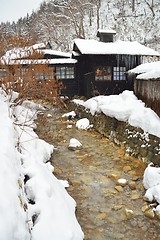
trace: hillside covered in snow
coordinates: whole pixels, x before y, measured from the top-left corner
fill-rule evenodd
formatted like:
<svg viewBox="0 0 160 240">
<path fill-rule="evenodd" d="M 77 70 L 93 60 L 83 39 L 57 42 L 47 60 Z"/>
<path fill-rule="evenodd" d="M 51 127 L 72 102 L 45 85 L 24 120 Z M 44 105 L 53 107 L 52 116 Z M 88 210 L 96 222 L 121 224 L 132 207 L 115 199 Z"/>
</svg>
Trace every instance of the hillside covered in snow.
<svg viewBox="0 0 160 240">
<path fill-rule="evenodd" d="M 138 1 L 130 0 L 125 1 L 117 0 L 86 0 L 88 1 L 82 0 L 77 1 L 71 0 L 51 0 L 49 1 L 44 1 L 38 10 L 30 15 L 25 16 L 16 22 L 10 23 L 1 23 L 0 28 L 0 33 L 2 37 L 10 35 L 29 36 L 39 42 L 46 41 L 50 41 L 54 49 L 65 50 L 67 51 L 72 49 L 73 39 L 77 38 L 96 39 L 97 29 L 113 29 L 117 32 L 116 36 L 116 40 L 126 40 L 137 41 L 156 50 L 160 50 L 160 33 L 159 29 L 160 15 L 159 0 L 136 0 Z"/>
</svg>

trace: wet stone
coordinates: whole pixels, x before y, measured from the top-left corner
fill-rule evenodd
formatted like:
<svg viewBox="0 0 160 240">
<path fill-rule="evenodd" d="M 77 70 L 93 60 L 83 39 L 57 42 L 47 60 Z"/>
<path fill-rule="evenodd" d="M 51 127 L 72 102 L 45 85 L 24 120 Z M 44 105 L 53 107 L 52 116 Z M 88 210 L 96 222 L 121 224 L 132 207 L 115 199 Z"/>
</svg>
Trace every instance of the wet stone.
<svg viewBox="0 0 160 240">
<path fill-rule="evenodd" d="M 128 182 L 130 183 L 128 184 L 131 190 L 135 190 L 136 188 L 136 183 L 134 181 L 130 181 L 132 182 Z"/>
<path fill-rule="evenodd" d="M 141 208 L 142 212 L 148 211 L 147 210 L 151 207 L 149 205 L 145 205 Z"/>
<path fill-rule="evenodd" d="M 99 213 L 96 218 L 101 219 L 102 220 L 106 218 L 107 214 L 108 213 Z"/>
<path fill-rule="evenodd" d="M 133 216 L 134 214 L 133 210 L 126 208 L 125 207 L 124 212 L 127 218 L 129 218 Z"/>
<path fill-rule="evenodd" d="M 127 172 L 131 171 L 131 167 L 129 166 L 125 166 L 124 168 L 123 166 L 123 171 L 126 172 Z"/>
<path fill-rule="evenodd" d="M 82 149 L 82 146 L 77 147 L 69 146 L 68 145 L 68 149 L 72 151 L 76 151 Z"/>
<path fill-rule="evenodd" d="M 123 178 L 119 179 L 118 179 L 116 183 L 118 185 L 123 187 L 127 185 L 128 183 L 129 182 L 125 179 L 121 179 Z"/>
<path fill-rule="evenodd" d="M 134 191 L 134 193 L 132 193 L 131 199 L 134 200 L 141 198 L 140 197 L 138 193 Z"/>
<path fill-rule="evenodd" d="M 136 227 L 138 224 L 136 220 L 132 219 L 130 222 L 130 223 L 132 227 Z"/>
<path fill-rule="evenodd" d="M 58 168 L 55 168 L 54 170 L 54 174 L 58 176 L 59 176 L 63 173 L 62 169 Z"/>
<path fill-rule="evenodd" d="M 132 180 L 135 181 L 139 180 L 139 177 L 138 176 L 134 176 L 133 175 Z"/>
<path fill-rule="evenodd" d="M 122 186 L 115 186 L 115 189 L 119 192 L 123 192 L 124 190 Z"/>
<path fill-rule="evenodd" d="M 160 212 L 156 211 L 155 212 L 155 213 L 158 219 L 160 220 Z"/>
<path fill-rule="evenodd" d="M 123 206 L 121 205 L 117 205 L 113 207 L 113 210 L 117 211 L 121 209 L 122 209 Z"/>
<path fill-rule="evenodd" d="M 71 183 L 72 186 L 77 186 L 81 185 L 81 181 L 79 180 L 72 180 Z"/>
<path fill-rule="evenodd" d="M 109 173 L 108 177 L 112 179 L 112 180 L 116 180 L 120 178 L 120 173 L 116 171 L 113 171 Z"/>
<path fill-rule="evenodd" d="M 144 213 L 146 217 L 147 216 L 149 218 L 153 219 L 155 216 L 155 211 L 154 213 L 153 209 L 148 209 L 150 210 L 146 210 Z"/>
<path fill-rule="evenodd" d="M 117 191 L 114 189 L 107 189 L 109 188 L 105 189 L 104 188 L 103 192 L 105 196 L 112 195 L 113 194 L 117 194 Z"/>
</svg>

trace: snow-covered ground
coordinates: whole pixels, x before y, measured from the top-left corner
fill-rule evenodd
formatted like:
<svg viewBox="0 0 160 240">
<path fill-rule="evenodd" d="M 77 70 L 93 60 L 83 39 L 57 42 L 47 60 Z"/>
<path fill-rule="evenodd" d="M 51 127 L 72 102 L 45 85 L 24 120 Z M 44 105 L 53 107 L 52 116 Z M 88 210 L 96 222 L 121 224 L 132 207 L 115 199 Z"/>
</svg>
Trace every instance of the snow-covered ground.
<svg viewBox="0 0 160 240">
<path fill-rule="evenodd" d="M 9 97 L 0 88 L 0 125 L 1 129 L 0 140 L 0 190 L 1 194 L 0 205 L 0 240 L 45 240 L 80 240 L 84 237 L 81 228 L 76 219 L 75 212 L 76 203 L 67 192 L 65 189 L 67 183 L 57 179 L 52 173 L 54 169 L 48 161 L 50 158 L 54 150 L 53 146 L 38 138 L 37 134 L 33 130 L 35 126 L 34 122 L 37 112 L 41 107 L 26 100 L 21 106 L 15 106 L 9 101 Z"/>
</svg>

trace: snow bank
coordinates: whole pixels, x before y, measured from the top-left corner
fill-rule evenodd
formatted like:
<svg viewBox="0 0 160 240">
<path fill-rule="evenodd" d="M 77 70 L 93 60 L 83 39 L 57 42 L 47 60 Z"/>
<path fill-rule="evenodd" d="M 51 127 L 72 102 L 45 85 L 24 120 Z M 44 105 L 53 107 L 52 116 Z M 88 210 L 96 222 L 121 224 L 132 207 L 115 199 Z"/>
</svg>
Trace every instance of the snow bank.
<svg viewBox="0 0 160 240">
<path fill-rule="evenodd" d="M 86 108 L 89 109 L 91 114 L 94 115 L 97 113 L 103 113 L 107 116 L 114 118 L 115 118 L 120 121 L 124 121 L 135 127 L 139 127 L 139 128 L 143 129 L 143 131 L 154 135 L 158 137 L 160 137 L 160 119 L 154 111 L 149 108 L 146 108 L 144 103 L 140 100 L 137 99 L 137 98 L 132 91 L 127 90 L 122 93 L 118 95 L 102 96 L 100 96 L 94 97 L 86 101 L 73 100 L 74 103 L 82 105 Z"/>
<path fill-rule="evenodd" d="M 79 240 L 83 239 L 83 233 L 76 219 L 75 212 L 76 203 L 70 196 L 65 189 L 66 183 L 65 185 L 52 174 L 53 168 L 48 161 L 53 151 L 53 146 L 38 138 L 37 134 L 33 130 L 35 127 L 34 121 L 38 109 L 37 105 L 26 101 L 22 106 L 18 106 L 11 109 L 7 100 L 7 96 L 1 92 L 0 97 L 0 119 L 1 133 L 0 138 L 1 142 L 0 147 L 0 155 L 1 159 L 0 164 L 0 189 L 1 193 L 0 208 L 0 235 L 2 240 L 28 240 L 32 238 L 34 240 L 53 240 Z"/>
<path fill-rule="evenodd" d="M 150 202 L 155 201 L 159 204 L 160 204 L 160 168 L 158 168 L 151 166 L 151 163 L 146 169 L 144 173 L 143 182 L 145 189 L 147 189 L 145 196 Z M 158 205 L 156 209 L 159 213 L 160 211 L 160 205 Z"/>
<path fill-rule="evenodd" d="M 9 118 L 10 111 L 7 100 L 7 96 L 0 90 L 0 127 L 1 131 L 0 138 L 0 189 L 1 196 L 0 201 L 0 236 L 1 240 L 9 240 L 13 239 L 20 240 L 24 239 L 25 240 L 29 240 L 30 238 L 27 223 L 27 216 L 24 210 L 23 205 L 24 200 L 25 202 L 25 198 L 23 195 L 23 190 L 20 185 L 20 183 L 23 180 L 21 162 L 21 158 L 17 150 L 17 145 L 15 139 L 15 134 L 13 126 L 13 120 Z"/>
</svg>

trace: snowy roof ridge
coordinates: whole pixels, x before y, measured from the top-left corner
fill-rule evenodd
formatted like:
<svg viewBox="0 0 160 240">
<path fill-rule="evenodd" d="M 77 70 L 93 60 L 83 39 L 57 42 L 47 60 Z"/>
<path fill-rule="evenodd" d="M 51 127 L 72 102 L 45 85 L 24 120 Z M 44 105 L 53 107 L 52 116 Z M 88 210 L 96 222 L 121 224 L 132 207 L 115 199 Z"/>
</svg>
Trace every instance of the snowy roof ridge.
<svg viewBox="0 0 160 240">
<path fill-rule="evenodd" d="M 141 44 L 136 41 L 130 42 L 132 41 L 124 41 L 118 40 L 114 42 L 108 42 L 106 43 L 91 39 L 76 39 L 75 38 L 74 43 L 82 54 L 104 54 L 102 55 L 109 54 L 107 55 L 112 54 L 130 55 L 134 55 L 153 56 L 160 56 L 160 53 L 152 49 Z"/>
<path fill-rule="evenodd" d="M 23 47 L 13 48 L 5 53 L 5 55 L 3 55 L 0 59 L 0 61 L 4 61 L 5 63 L 9 63 L 9 61 L 19 59 L 28 57 L 32 55 L 34 51 L 38 51 L 36 52 L 39 53 L 41 52 L 37 52 L 39 51 L 46 47 L 47 43 L 47 42 L 45 43 L 39 43 L 32 45 Z"/>
<path fill-rule="evenodd" d="M 10 60 L 9 65 L 17 65 L 21 64 L 19 65 L 36 64 L 76 64 L 77 62 L 77 60 L 70 58 L 56 58 L 54 59 L 22 59 L 18 60 L 16 59 L 14 60 Z M 1 64 L 5 64 L 6 63 L 1 61 Z"/>
<path fill-rule="evenodd" d="M 97 33 L 101 33 L 112 34 L 116 34 L 116 31 L 112 29 L 108 28 L 109 29 L 99 29 L 98 28 Z"/>
<path fill-rule="evenodd" d="M 69 53 L 61 51 L 49 49 L 44 49 L 41 51 L 45 54 L 51 55 L 55 55 L 69 58 L 71 57 L 71 53 Z"/>
<path fill-rule="evenodd" d="M 151 79 L 155 79 L 160 80 L 160 61 L 154 61 L 156 62 L 145 63 L 138 66 L 130 70 L 129 73 L 131 73 L 140 74 L 135 78 L 138 79 L 142 79 L 146 80 Z"/>
</svg>

